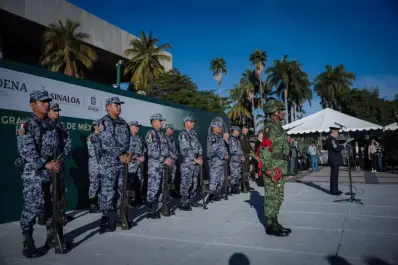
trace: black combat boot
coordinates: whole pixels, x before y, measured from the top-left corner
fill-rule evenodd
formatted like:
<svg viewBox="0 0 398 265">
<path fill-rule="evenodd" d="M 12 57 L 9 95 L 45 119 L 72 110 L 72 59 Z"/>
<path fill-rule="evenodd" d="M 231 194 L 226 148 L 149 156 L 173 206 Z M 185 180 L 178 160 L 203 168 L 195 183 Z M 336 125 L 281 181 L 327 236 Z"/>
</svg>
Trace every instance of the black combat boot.
<svg viewBox="0 0 398 265">
<path fill-rule="evenodd" d="M 234 184 L 231 189 L 231 193 L 234 194 L 240 194 L 239 187 L 238 189 L 238 184 Z"/>
<path fill-rule="evenodd" d="M 116 213 L 110 212 L 105 212 L 101 219 L 100 230 L 100 234 L 108 232 L 112 232 L 115 231 L 116 227 Z"/>
<path fill-rule="evenodd" d="M 189 204 L 187 197 L 184 196 L 181 200 L 181 202 L 179 208 L 180 210 L 185 211 L 192 211 L 192 209 Z"/>
<path fill-rule="evenodd" d="M 271 220 L 267 220 L 267 223 L 266 234 L 275 236 L 280 237 L 284 237 L 288 236 L 288 233 L 286 232 L 284 232 L 277 227 L 276 224 L 275 219 L 269 219 Z"/>
<path fill-rule="evenodd" d="M 148 203 L 147 207 L 148 207 L 147 219 L 157 219 L 157 213 L 156 213 L 157 211 L 155 203 Z"/>
<path fill-rule="evenodd" d="M 97 204 L 97 200 L 96 198 L 92 198 L 91 200 L 90 198 L 89 212 L 92 213 L 98 213 L 99 211 L 98 205 Z"/>
<path fill-rule="evenodd" d="M 289 234 L 293 231 L 289 228 L 284 228 L 278 221 L 277 216 L 275 219 L 275 223 L 278 228 L 282 231 L 288 234 Z"/>
<path fill-rule="evenodd" d="M 23 255 L 27 258 L 35 258 L 39 256 L 39 253 L 35 246 L 34 241 L 32 236 L 33 232 L 33 230 L 28 230 L 30 231 L 25 231 L 21 234 L 23 234 Z"/>
<path fill-rule="evenodd" d="M 203 207 L 204 206 L 200 203 L 190 200 L 188 200 L 188 202 L 190 206 L 195 208 L 199 207 Z"/>
</svg>

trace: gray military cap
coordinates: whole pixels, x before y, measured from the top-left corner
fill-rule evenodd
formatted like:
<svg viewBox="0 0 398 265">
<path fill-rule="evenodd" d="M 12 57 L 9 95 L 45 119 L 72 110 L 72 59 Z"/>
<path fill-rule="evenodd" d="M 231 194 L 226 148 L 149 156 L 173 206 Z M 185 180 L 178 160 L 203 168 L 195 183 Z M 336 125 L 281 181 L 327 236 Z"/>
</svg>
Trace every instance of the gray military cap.
<svg viewBox="0 0 398 265">
<path fill-rule="evenodd" d="M 54 111 L 61 111 L 60 107 L 59 109 L 59 104 L 54 102 L 50 102 L 49 104 L 49 108 Z"/>
<path fill-rule="evenodd" d="M 125 103 L 118 98 L 120 97 L 110 97 L 112 98 L 108 98 L 105 102 L 105 105 L 112 104 L 123 104 Z"/>
<path fill-rule="evenodd" d="M 185 116 L 183 119 L 183 121 L 184 123 L 188 121 L 194 122 L 197 120 L 191 116 Z"/>
<path fill-rule="evenodd" d="M 138 123 L 140 122 L 136 121 L 132 121 L 128 123 L 130 127 L 133 126 L 139 127 L 142 125 Z"/>
<path fill-rule="evenodd" d="M 240 133 L 241 129 L 237 126 L 232 126 L 231 128 L 231 132 L 235 130 L 239 131 Z"/>
<path fill-rule="evenodd" d="M 51 102 L 52 100 L 52 98 L 51 98 L 46 90 L 42 89 L 43 90 L 38 90 L 31 92 L 29 96 L 30 96 L 30 100 L 34 100 Z"/>
<path fill-rule="evenodd" d="M 166 130 L 168 128 L 172 130 L 174 130 L 174 128 L 173 124 L 166 124 L 165 126 Z"/>
<path fill-rule="evenodd" d="M 221 121 L 214 121 L 213 123 L 212 121 L 211 127 L 223 127 L 223 125 Z"/>
<path fill-rule="evenodd" d="M 155 114 L 150 117 L 150 121 L 154 120 L 165 121 L 167 120 L 163 118 L 162 114 L 158 114 L 160 113 L 156 114 Z"/>
</svg>

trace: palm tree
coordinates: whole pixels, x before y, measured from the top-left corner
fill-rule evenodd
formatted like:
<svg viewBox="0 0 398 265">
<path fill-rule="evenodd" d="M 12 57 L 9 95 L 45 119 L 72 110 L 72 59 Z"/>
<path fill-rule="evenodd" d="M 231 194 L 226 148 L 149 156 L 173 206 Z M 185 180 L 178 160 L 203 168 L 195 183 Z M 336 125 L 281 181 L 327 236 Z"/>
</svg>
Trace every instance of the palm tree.
<svg viewBox="0 0 398 265">
<path fill-rule="evenodd" d="M 172 47 L 168 42 L 157 47 L 158 37 L 152 37 L 152 33 L 146 34 L 142 31 L 140 34 L 140 39 L 137 38 L 130 41 L 130 48 L 124 51 L 124 55 L 132 58 L 127 63 L 124 71 L 125 75 L 131 72 L 131 82 L 137 90 L 147 90 L 147 95 L 154 89 L 156 77 L 165 70 L 161 63 L 162 62 L 169 62 L 172 58 L 164 52 Z"/>
<path fill-rule="evenodd" d="M 240 84 L 244 85 L 246 87 L 247 91 L 248 100 L 250 100 L 253 108 L 254 106 L 254 95 L 257 87 L 258 89 L 259 85 L 259 80 L 257 74 L 256 76 L 256 71 L 248 69 L 246 69 L 245 72 L 242 73 L 242 76 L 240 80 Z"/>
<path fill-rule="evenodd" d="M 97 60 L 97 55 L 93 49 L 83 42 L 88 39 L 89 35 L 81 32 L 77 32 L 77 30 L 80 26 L 79 22 L 77 22 L 67 19 L 64 24 L 61 20 L 57 24 L 51 23 L 48 28 L 44 33 L 43 37 L 44 43 L 44 50 L 42 55 L 40 58 L 40 65 L 48 67 L 51 71 L 62 72 L 67 75 L 83 79 L 85 70 L 91 70 L 95 61 Z"/>
<path fill-rule="evenodd" d="M 218 84 L 220 91 L 220 106 L 222 106 L 222 89 L 221 87 L 222 83 L 222 79 L 223 75 L 227 75 L 227 67 L 226 62 L 223 58 L 219 57 L 217 57 L 211 61 L 209 70 L 213 72 L 213 77 L 218 83 Z"/>
<path fill-rule="evenodd" d="M 302 104 L 306 100 L 310 100 L 312 96 L 309 91 L 310 81 L 309 83 L 308 75 L 301 69 L 301 65 L 296 61 L 288 61 L 286 54 L 282 61 L 278 60 L 275 60 L 273 66 L 268 68 L 266 72 L 268 76 L 267 81 L 269 87 L 275 87 L 275 93 L 284 100 L 287 114 L 285 117 L 285 123 L 288 123 L 289 110 L 288 109 L 288 101 L 295 106 L 295 104 Z M 293 121 L 293 113 L 291 113 L 291 121 Z M 290 91 L 292 94 L 289 98 L 289 93 Z M 296 110 L 296 107 L 292 108 Z"/>
<path fill-rule="evenodd" d="M 315 84 L 314 89 L 317 94 L 321 97 L 321 103 L 324 108 L 332 108 L 340 111 L 341 105 L 341 100 L 343 95 L 347 94 L 352 86 L 355 79 L 355 75 L 351 72 L 347 72 L 343 65 L 341 64 L 336 67 L 333 67 L 329 65 L 325 65 L 325 71 L 317 76 L 315 80 Z"/>
<path fill-rule="evenodd" d="M 267 60 L 267 55 L 265 51 L 261 51 L 260 49 L 256 49 L 249 57 L 249 61 L 252 62 L 250 63 L 256 67 L 256 73 L 258 77 L 259 81 L 259 84 L 262 84 L 262 73 L 265 66 L 265 64 Z M 263 98 L 263 94 L 262 87 L 259 87 L 260 91 L 261 98 Z"/>
<path fill-rule="evenodd" d="M 230 106 L 227 113 L 228 117 L 232 120 L 239 120 L 239 125 L 247 124 L 248 119 L 252 119 L 251 114 L 249 103 L 247 99 L 247 89 L 244 84 L 240 84 L 238 85 L 234 85 L 236 86 L 232 89 L 227 90 L 229 91 L 230 97 L 229 95 Z"/>
</svg>

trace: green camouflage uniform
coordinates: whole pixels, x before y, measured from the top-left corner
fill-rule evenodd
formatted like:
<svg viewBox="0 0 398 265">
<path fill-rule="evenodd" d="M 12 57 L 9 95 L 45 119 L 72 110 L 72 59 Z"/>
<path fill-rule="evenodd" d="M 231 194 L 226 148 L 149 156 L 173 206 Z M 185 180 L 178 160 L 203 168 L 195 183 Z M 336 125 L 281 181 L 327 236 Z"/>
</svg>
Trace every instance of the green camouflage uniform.
<svg viewBox="0 0 398 265">
<path fill-rule="evenodd" d="M 268 119 L 264 129 L 264 139 L 269 139 L 272 143 L 272 152 L 266 147 L 261 149 L 261 159 L 263 162 L 263 166 L 262 170 L 266 172 L 272 169 L 280 168 L 282 172 L 282 177 L 275 183 L 271 178 L 264 174 L 263 176 L 264 184 L 264 213 L 268 224 L 272 223 L 272 220 L 277 218 L 280 208 L 284 198 L 284 181 L 288 174 L 288 158 L 290 149 L 288 141 L 287 134 L 282 127 L 282 122 L 272 120 Z M 277 101 L 272 101 L 268 104 L 268 109 L 266 109 L 266 113 L 270 114 L 276 111 L 284 109 L 284 105 Z"/>
</svg>

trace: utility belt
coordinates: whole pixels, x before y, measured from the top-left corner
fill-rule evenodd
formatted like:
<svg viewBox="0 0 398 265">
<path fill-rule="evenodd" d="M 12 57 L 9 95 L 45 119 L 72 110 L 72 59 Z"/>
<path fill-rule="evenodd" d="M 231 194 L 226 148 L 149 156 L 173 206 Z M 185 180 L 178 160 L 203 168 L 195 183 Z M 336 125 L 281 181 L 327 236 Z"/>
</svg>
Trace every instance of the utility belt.
<svg viewBox="0 0 398 265">
<path fill-rule="evenodd" d="M 271 158 L 277 160 L 283 160 L 287 161 L 290 160 L 289 156 L 287 155 L 275 153 L 272 153 Z"/>
</svg>

